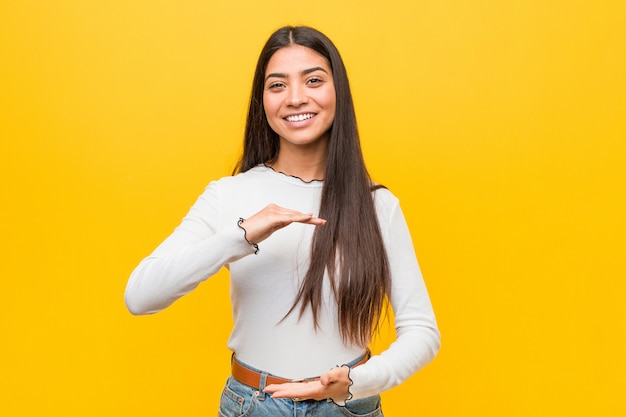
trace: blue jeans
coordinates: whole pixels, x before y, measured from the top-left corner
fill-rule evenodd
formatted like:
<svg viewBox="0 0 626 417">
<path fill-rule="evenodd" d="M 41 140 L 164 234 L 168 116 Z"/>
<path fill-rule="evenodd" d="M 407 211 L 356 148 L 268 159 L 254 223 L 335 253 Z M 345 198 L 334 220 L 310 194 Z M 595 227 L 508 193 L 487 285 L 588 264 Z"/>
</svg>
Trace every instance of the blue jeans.
<svg viewBox="0 0 626 417">
<path fill-rule="evenodd" d="M 288 398 L 273 399 L 271 395 L 263 393 L 266 374 L 262 373 L 261 386 L 259 390 L 241 383 L 233 378 L 229 377 L 223 390 L 220 401 L 219 417 L 303 417 L 307 416 L 330 417 L 383 417 L 379 395 L 348 401 L 345 407 L 339 406 L 329 400 L 318 401 L 314 400 L 294 401 Z M 248 366 L 250 369 L 257 370 Z"/>
</svg>

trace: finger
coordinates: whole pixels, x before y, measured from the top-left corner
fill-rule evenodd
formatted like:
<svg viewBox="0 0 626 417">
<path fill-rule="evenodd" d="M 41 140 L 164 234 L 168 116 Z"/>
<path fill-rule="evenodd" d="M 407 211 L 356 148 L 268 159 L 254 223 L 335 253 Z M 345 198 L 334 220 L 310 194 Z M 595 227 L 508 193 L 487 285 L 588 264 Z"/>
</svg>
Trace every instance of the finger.
<svg viewBox="0 0 626 417">
<path fill-rule="evenodd" d="M 265 393 L 272 394 L 272 398 L 293 398 L 295 397 L 305 399 L 314 398 L 320 389 L 320 385 L 312 382 L 310 383 L 296 383 L 274 384 L 269 385 L 263 390 Z"/>
<path fill-rule="evenodd" d="M 271 385 L 267 385 L 264 389 L 263 392 L 268 393 L 274 393 L 282 391 L 285 391 L 286 385 L 291 385 L 289 384 L 269 384 Z"/>
<path fill-rule="evenodd" d="M 326 220 L 318 217 L 314 217 L 312 213 L 303 213 L 291 210 L 285 209 L 280 212 L 274 213 L 276 225 L 277 228 L 281 228 L 285 227 L 294 222 L 315 225 L 321 226 L 326 224 Z"/>
<path fill-rule="evenodd" d="M 314 225 L 321 226 L 325 225 L 327 222 L 326 220 L 321 218 L 312 217 L 307 220 L 303 221 L 300 222 L 302 223 Z"/>
<path fill-rule="evenodd" d="M 306 222 L 310 221 L 314 216 L 310 213 L 302 213 L 298 211 L 282 208 L 277 206 L 273 211 L 269 213 L 269 220 L 271 224 L 272 222 L 274 227 L 281 228 L 286 226 L 294 222 Z"/>
<path fill-rule="evenodd" d="M 305 213 L 295 210 L 290 209 L 273 204 L 271 204 L 251 218 L 258 216 L 265 217 L 276 226 L 283 227 L 293 222 L 308 222 L 315 218 L 312 213 Z M 319 221 L 318 219 L 313 221 Z"/>
<path fill-rule="evenodd" d="M 294 390 L 281 388 L 277 388 L 267 389 L 263 389 L 266 394 L 270 394 L 274 398 L 294 398 L 309 399 L 306 395 L 299 390 Z"/>
</svg>

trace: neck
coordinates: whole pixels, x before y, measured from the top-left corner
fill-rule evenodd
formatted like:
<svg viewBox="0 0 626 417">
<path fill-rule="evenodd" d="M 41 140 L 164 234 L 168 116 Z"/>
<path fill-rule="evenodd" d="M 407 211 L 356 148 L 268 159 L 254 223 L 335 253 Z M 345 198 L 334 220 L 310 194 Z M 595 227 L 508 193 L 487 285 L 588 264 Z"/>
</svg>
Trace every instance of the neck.
<svg viewBox="0 0 626 417">
<path fill-rule="evenodd" d="M 305 151 L 301 149 L 295 151 L 290 147 L 281 146 L 276 160 L 269 164 L 274 170 L 281 172 L 285 174 L 298 177 L 305 181 L 319 180 L 323 180 L 325 175 L 326 155 L 327 148 L 317 149 Z"/>
</svg>

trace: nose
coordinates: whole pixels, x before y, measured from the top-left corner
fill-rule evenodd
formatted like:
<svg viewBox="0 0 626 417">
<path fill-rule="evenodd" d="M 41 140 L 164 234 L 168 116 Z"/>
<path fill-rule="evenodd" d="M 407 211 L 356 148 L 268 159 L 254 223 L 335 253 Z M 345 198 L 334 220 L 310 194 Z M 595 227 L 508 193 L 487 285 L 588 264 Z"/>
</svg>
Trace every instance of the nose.
<svg viewBox="0 0 626 417">
<path fill-rule="evenodd" d="M 308 98 L 305 87 L 300 85 L 292 85 L 289 89 L 288 93 L 287 102 L 289 106 L 297 107 L 308 102 Z"/>
</svg>

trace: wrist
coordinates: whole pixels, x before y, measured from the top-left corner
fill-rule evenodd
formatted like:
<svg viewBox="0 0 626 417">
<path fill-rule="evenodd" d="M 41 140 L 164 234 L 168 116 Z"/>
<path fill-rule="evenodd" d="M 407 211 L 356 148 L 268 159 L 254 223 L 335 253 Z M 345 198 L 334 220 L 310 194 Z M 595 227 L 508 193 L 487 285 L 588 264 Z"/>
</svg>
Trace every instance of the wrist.
<svg viewBox="0 0 626 417">
<path fill-rule="evenodd" d="M 259 250 L 259 247 L 257 243 L 254 243 L 249 240 L 247 236 L 247 231 L 242 224 L 245 222 L 245 219 L 240 217 L 237 223 L 237 225 L 242 231 L 243 229 L 244 237 L 245 241 L 254 248 L 254 255 L 258 254 Z"/>
<path fill-rule="evenodd" d="M 353 396 L 350 391 L 350 387 L 352 386 L 353 382 L 350 375 L 351 368 L 345 364 L 337 368 L 339 371 L 339 381 L 341 381 L 340 385 L 344 387 L 341 393 L 334 396 L 329 399 L 335 403 L 335 404 L 342 407 L 346 405 L 346 402 L 350 400 Z"/>
</svg>

